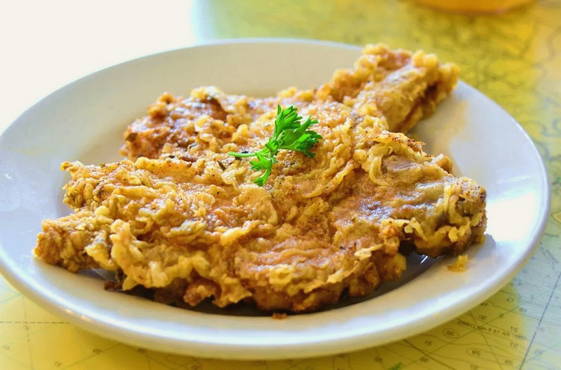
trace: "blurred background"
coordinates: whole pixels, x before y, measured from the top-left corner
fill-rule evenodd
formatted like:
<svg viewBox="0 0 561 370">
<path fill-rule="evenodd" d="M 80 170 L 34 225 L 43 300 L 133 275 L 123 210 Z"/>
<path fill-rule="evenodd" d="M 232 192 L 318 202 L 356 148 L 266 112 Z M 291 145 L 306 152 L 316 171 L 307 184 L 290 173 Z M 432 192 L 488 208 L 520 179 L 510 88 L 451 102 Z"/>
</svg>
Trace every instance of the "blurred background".
<svg viewBox="0 0 561 370">
<path fill-rule="evenodd" d="M 550 220 L 541 247 L 521 273 L 511 283 L 489 300 L 463 316 L 429 332 L 397 343 L 352 354 L 311 360 L 234 363 L 167 355 L 130 347 L 88 334 L 47 313 L 27 300 L 0 278 L 0 369 L 109 369 L 118 368 L 155 369 L 290 369 L 301 370 L 338 369 L 393 369 L 412 368 L 435 369 L 561 369 L 561 253 L 559 246 L 561 222 L 561 0 L 192 0 L 133 1 L 129 0 L 62 0 L 40 1 L 0 1 L 0 131 L 36 100 L 69 82 L 103 67 L 147 54 L 221 39 L 247 37 L 275 37 L 320 39 L 360 45 L 382 42 L 392 46 L 434 52 L 443 60 L 456 62 L 462 69 L 461 78 L 495 100 L 517 119 L 531 136 L 548 165 L 554 194 Z M 30 320 L 23 321 L 12 318 L 23 306 Z"/>
</svg>

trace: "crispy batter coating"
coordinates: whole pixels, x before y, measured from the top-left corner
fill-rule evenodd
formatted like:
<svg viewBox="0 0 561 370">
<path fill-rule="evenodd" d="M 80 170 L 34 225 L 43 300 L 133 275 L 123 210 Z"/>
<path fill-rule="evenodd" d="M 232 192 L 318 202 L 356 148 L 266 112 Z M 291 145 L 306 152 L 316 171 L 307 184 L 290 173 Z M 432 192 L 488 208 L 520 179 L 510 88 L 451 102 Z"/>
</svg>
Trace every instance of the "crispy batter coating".
<svg viewBox="0 0 561 370">
<path fill-rule="evenodd" d="M 75 211 L 70 216 L 45 221 L 34 252 L 40 259 L 73 271 L 98 267 L 118 274 L 123 291 L 139 286 L 154 290 L 156 299 L 167 302 L 181 301 L 193 306 L 208 298 L 221 308 L 241 301 L 254 301 L 263 311 L 310 311 L 338 301 L 343 292 L 355 297 L 369 294 L 383 281 L 398 279 L 407 265 L 398 247 L 407 242 L 419 252 L 432 256 L 461 253 L 470 245 L 481 240 L 485 227 L 485 191 L 472 180 L 453 176 L 449 159 L 442 155 L 434 157 L 423 152 L 421 144 L 396 131 L 408 129 L 448 94 L 455 81 L 455 68 L 439 64 L 433 56 L 397 51 L 378 46 L 367 48 L 353 71 L 337 72 L 332 81 L 313 91 L 286 90 L 273 98 L 256 99 L 227 95 L 214 88 L 195 89 L 187 100 L 164 94 L 149 110 L 147 116 L 134 122 L 126 131 L 123 151 L 130 159 L 98 166 L 66 162 L 61 167 L 72 175 L 65 189 L 65 203 Z M 297 152 L 281 151 L 268 183 L 261 188 L 251 181 L 260 174 L 250 169 L 249 161 L 229 157 L 228 151 L 259 150 L 273 131 L 276 104 L 295 104 L 302 116 L 312 116 L 320 122 L 313 128 L 324 137 L 314 148 L 314 159 Z"/>
<path fill-rule="evenodd" d="M 371 45 L 364 48 L 362 56 L 356 61 L 353 70 L 341 70 L 336 72 L 330 82 L 317 89 L 316 96 L 321 99 L 327 99 L 331 98 L 352 106 L 354 110 L 362 115 L 371 115 L 385 118 L 388 130 L 395 132 L 407 132 L 421 119 L 433 113 L 438 103 L 447 97 L 456 85 L 459 71 L 456 65 L 448 63 L 440 63 L 435 55 L 420 51 L 413 53 L 403 50 L 392 50 L 384 45 Z"/>
<path fill-rule="evenodd" d="M 123 290 L 139 285 L 149 288 L 165 288 L 178 279 L 188 283 L 182 286 L 184 300 L 193 306 L 211 295 L 217 305 L 224 306 L 246 299 L 254 300 L 261 309 L 307 311 L 337 301 L 345 288 L 353 297 L 367 294 L 383 281 L 398 278 L 405 267 L 404 259 L 398 250 L 400 243 L 408 241 L 425 254 L 458 253 L 481 237 L 485 222 L 484 191 L 471 180 L 450 175 L 446 157 L 432 157 L 422 152 L 420 144 L 400 134 L 384 130 L 372 119 L 356 119 L 349 107 L 331 102 L 308 105 L 302 113 L 313 114 L 320 122 L 315 129 L 325 137 L 315 149 L 316 157 L 311 159 L 295 152 L 282 152 L 267 186 L 262 188 L 250 182 L 256 175 L 245 160 L 236 160 L 226 154 L 230 150 L 256 150 L 271 133 L 271 118 L 258 120 L 248 125 L 247 132 L 240 144 L 230 143 L 215 151 L 204 145 L 193 146 L 185 155 L 192 155 L 192 161 L 171 157 L 155 159 L 141 157 L 134 162 L 127 160 L 102 166 L 85 166 L 76 162 L 62 165 L 73 177 L 66 187 L 65 202 L 77 212 L 57 220 L 45 221 L 35 253 L 47 262 L 61 265 L 72 271 L 95 266 L 124 273 Z"/>
<path fill-rule="evenodd" d="M 378 123 L 391 132 L 407 132 L 422 118 L 432 113 L 438 103 L 448 96 L 456 84 L 458 76 L 458 68 L 453 64 L 439 63 L 435 55 L 425 53 L 421 51 L 414 53 L 402 50 L 391 50 L 383 45 L 366 46 L 352 70 L 341 70 L 334 73 L 331 81 L 313 90 L 298 91 L 293 88 L 282 91 L 276 97 L 258 98 L 225 94 L 214 87 L 195 89 L 188 98 L 174 97 L 169 94 L 163 94 L 156 103 L 149 108 L 148 115 L 137 120 L 130 125 L 124 135 L 125 142 L 120 152 L 131 160 L 143 156 L 157 159 L 162 153 L 183 152 L 192 145 L 200 144 L 200 138 L 204 137 L 210 146 L 218 147 L 229 142 L 234 134 L 242 135 L 247 125 L 266 113 L 274 112 L 278 103 L 284 106 L 292 104 L 299 108 L 312 102 L 339 102 L 351 108 L 352 112 L 361 117 L 368 116 L 379 118 Z"/>
</svg>

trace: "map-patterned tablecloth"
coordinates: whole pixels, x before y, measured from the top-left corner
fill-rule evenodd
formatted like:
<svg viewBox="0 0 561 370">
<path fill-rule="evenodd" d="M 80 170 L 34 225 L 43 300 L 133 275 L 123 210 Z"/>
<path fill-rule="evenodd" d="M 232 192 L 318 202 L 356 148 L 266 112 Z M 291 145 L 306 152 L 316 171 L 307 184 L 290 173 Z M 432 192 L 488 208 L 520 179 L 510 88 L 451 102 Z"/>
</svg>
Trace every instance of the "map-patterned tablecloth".
<svg viewBox="0 0 561 370">
<path fill-rule="evenodd" d="M 210 369 L 299 370 L 340 369 L 561 369 L 561 63 L 561 1 L 539 1 L 533 5 L 499 16 L 469 16 L 442 13 L 418 6 L 409 1 L 381 0 L 238 1 L 218 0 L 200 0 L 188 5 L 191 13 L 184 16 L 197 40 L 236 37 L 305 37 L 359 44 L 384 42 L 392 46 L 413 49 L 421 48 L 438 54 L 441 59 L 453 61 L 461 66 L 463 79 L 494 99 L 519 121 L 534 140 L 547 163 L 552 184 L 553 200 L 549 222 L 539 249 L 516 278 L 492 298 L 463 315 L 426 333 L 392 344 L 348 354 L 312 359 L 277 361 L 232 362 L 171 355 L 132 347 L 90 334 L 43 310 L 0 279 L 0 369 L 179 369 L 202 370 Z"/>
</svg>

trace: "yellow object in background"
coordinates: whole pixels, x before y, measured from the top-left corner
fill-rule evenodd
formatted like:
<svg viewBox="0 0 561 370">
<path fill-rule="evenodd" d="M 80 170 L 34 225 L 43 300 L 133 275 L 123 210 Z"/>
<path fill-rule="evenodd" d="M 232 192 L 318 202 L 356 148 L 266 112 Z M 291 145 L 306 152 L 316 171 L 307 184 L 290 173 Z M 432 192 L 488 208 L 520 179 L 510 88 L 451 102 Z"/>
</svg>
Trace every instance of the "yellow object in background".
<svg viewBox="0 0 561 370">
<path fill-rule="evenodd" d="M 458 12 L 473 13 L 500 13 L 519 6 L 532 2 L 534 0 L 417 0 L 419 3 L 443 10 Z"/>
</svg>

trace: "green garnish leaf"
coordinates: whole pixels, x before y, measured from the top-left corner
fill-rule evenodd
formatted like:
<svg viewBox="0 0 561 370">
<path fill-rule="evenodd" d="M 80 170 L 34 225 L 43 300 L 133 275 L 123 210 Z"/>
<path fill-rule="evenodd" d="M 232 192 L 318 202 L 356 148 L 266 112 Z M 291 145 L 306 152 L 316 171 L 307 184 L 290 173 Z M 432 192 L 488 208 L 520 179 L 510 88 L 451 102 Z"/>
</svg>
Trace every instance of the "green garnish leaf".
<svg viewBox="0 0 561 370">
<path fill-rule="evenodd" d="M 309 157 L 314 157 L 315 154 L 309 150 L 323 137 L 309 127 L 319 122 L 308 117 L 304 123 L 301 123 L 302 117 L 298 115 L 297 110 L 294 106 L 290 106 L 284 109 L 278 104 L 274 130 L 272 136 L 261 150 L 251 153 L 246 153 L 228 152 L 229 155 L 240 158 L 255 157 L 250 163 L 253 170 L 258 171 L 263 171 L 262 175 L 253 181 L 258 185 L 262 186 L 266 183 L 272 171 L 273 165 L 277 162 L 275 157 L 280 150 L 288 150 L 300 152 Z"/>
</svg>

